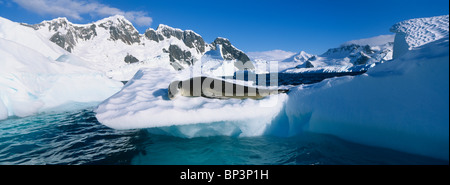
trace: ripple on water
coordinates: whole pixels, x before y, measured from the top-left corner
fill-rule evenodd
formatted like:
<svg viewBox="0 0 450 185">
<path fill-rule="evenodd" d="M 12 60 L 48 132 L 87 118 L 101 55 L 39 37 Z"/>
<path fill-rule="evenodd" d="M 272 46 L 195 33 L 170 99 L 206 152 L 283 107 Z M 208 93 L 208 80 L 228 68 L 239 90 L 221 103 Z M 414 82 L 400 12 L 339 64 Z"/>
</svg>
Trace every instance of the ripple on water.
<svg viewBox="0 0 450 185">
<path fill-rule="evenodd" d="M 287 138 L 270 136 L 250 137 L 231 137 L 219 136 L 194 138 L 190 139 L 150 134 L 146 129 L 138 130 L 120 131 L 111 129 L 99 123 L 96 119 L 93 109 L 59 113 L 49 113 L 23 118 L 16 118 L 0 121 L 0 164 L 138 164 L 174 164 L 179 165 L 188 164 L 262 165 L 267 164 L 274 165 L 359 164 L 444 164 L 448 165 L 448 161 L 442 161 L 420 156 L 403 153 L 387 149 L 365 146 L 347 142 L 335 137 L 321 134 L 303 133 L 297 136 Z"/>
</svg>

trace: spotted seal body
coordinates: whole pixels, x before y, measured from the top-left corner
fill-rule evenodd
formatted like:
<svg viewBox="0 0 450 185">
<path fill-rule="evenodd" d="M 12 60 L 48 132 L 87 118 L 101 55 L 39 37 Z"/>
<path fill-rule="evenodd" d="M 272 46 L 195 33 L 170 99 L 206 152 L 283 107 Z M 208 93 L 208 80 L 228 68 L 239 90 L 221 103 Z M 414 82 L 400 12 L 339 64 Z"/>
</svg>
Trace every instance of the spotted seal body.
<svg viewBox="0 0 450 185">
<path fill-rule="evenodd" d="M 201 76 L 203 77 L 197 77 L 191 78 L 187 80 L 181 81 L 176 81 L 172 82 L 169 86 L 168 93 L 170 99 L 174 99 L 176 96 L 197 97 L 215 98 L 222 99 L 234 98 L 239 99 L 244 99 L 248 98 L 255 99 L 260 99 L 273 94 L 284 93 L 290 91 L 286 89 L 271 89 L 251 87 L 228 82 L 222 79 L 211 78 Z"/>
</svg>

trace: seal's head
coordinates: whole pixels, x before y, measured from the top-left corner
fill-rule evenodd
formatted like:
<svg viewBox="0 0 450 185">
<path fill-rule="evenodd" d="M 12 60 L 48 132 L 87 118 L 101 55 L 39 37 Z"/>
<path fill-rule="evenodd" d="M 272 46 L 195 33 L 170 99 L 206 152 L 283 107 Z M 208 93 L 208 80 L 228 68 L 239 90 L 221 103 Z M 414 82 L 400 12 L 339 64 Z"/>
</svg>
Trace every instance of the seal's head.
<svg viewBox="0 0 450 185">
<path fill-rule="evenodd" d="M 174 99 L 176 96 L 180 95 L 181 91 L 180 93 L 181 85 L 181 81 L 176 81 L 172 82 L 169 86 L 168 91 L 168 96 L 170 99 Z"/>
</svg>

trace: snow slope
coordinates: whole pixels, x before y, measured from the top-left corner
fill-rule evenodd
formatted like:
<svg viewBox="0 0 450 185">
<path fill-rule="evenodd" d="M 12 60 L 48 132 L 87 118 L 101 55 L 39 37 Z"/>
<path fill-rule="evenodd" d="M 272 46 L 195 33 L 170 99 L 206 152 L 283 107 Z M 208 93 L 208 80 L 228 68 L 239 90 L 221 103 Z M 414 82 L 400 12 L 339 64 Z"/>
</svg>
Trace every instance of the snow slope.
<svg viewBox="0 0 450 185">
<path fill-rule="evenodd" d="M 17 116 L 22 117 L 31 115 L 40 112 L 58 108 L 65 109 L 60 106 L 70 103 L 79 102 L 84 103 L 104 100 L 119 90 L 123 85 L 119 82 L 111 80 L 99 72 L 73 64 L 85 62 L 63 50 L 49 41 L 43 38 L 31 28 L 0 18 L 0 115 L 0 119 L 5 119 L 11 116 Z"/>
</svg>

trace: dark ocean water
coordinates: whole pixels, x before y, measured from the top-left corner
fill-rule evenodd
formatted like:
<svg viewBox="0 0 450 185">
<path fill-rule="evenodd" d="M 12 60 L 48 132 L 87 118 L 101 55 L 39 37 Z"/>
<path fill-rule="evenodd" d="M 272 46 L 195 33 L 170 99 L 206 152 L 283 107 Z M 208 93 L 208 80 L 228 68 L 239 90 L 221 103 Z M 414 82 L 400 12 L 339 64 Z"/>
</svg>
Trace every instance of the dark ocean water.
<svg viewBox="0 0 450 185">
<path fill-rule="evenodd" d="M 252 164 L 312 165 L 385 164 L 448 164 L 448 162 L 426 157 L 399 152 L 388 149 L 367 146 L 351 143 L 332 136 L 312 133 L 302 133 L 298 136 L 290 137 L 263 136 L 246 138 L 221 136 L 211 137 L 203 137 L 187 139 L 168 136 L 150 134 L 146 129 L 122 131 L 114 130 L 104 126 L 96 120 L 93 108 L 60 113 L 46 113 L 24 118 L 12 118 L 0 122 L 0 165 L 19 164 L 119 164 Z"/>
<path fill-rule="evenodd" d="M 272 85 L 281 86 L 294 85 L 294 86 L 302 84 L 311 84 L 320 82 L 328 78 L 338 77 L 345 76 L 355 76 L 363 74 L 368 71 L 361 71 L 353 72 L 321 73 L 279 73 L 261 74 L 257 74 L 247 71 L 236 73 L 232 76 L 227 77 L 225 76 L 221 78 L 235 79 L 247 81 L 254 81 L 255 85 L 262 86 L 274 86 Z"/>
</svg>

